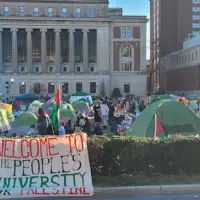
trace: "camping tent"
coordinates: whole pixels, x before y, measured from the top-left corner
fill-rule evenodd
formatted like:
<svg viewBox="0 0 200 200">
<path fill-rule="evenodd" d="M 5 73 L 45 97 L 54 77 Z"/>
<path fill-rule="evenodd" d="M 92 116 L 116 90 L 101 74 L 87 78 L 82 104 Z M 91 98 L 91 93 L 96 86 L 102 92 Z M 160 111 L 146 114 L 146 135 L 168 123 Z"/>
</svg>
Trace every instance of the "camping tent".
<svg viewBox="0 0 200 200">
<path fill-rule="evenodd" d="M 37 122 L 37 116 L 32 113 L 27 111 L 28 112 L 22 112 L 16 119 L 13 124 L 13 126 L 31 126 L 36 124 Z"/>
<path fill-rule="evenodd" d="M 180 134 L 185 136 L 192 135 L 200 134 L 200 119 L 194 115 L 194 113 L 190 110 L 184 106 L 184 104 L 176 102 L 177 101 L 171 100 L 161 100 L 152 104 L 144 110 L 127 131 L 127 135 L 142 137 L 154 137 L 155 123 L 155 113 L 156 113 L 160 120 L 163 126 L 164 130 L 166 134 L 171 135 Z"/>
<path fill-rule="evenodd" d="M 37 95 L 36 95 L 28 93 L 28 94 L 23 95 L 16 98 L 16 101 L 20 101 L 21 99 L 21 101 L 28 100 L 35 101 L 33 100 L 38 100 L 41 98 Z"/>
<path fill-rule="evenodd" d="M 14 116 L 8 112 L 5 108 L 0 108 L 0 133 L 8 131 L 11 129 L 10 125 L 9 120 L 13 120 L 14 118 Z"/>
<path fill-rule="evenodd" d="M 67 104 L 66 107 L 60 109 L 60 114 L 61 118 L 68 118 L 72 120 L 72 122 L 76 122 L 76 116 L 75 111 L 71 105 L 69 104 Z"/>
<path fill-rule="evenodd" d="M 152 98 L 151 103 L 153 103 L 160 100 L 172 100 L 172 97 L 167 94 L 162 94 L 164 95 L 157 95 Z"/>
<path fill-rule="evenodd" d="M 34 113 L 36 116 L 38 113 L 39 108 L 41 108 L 43 104 L 44 103 L 40 103 L 42 102 L 35 100 L 37 101 L 33 101 L 29 106 L 28 111 Z"/>
<path fill-rule="evenodd" d="M 70 100 L 70 102 L 71 104 L 77 101 L 81 101 L 80 100 L 87 102 L 88 104 L 92 104 L 92 99 L 90 95 L 84 92 L 77 92 L 73 94 L 72 93 Z"/>
<path fill-rule="evenodd" d="M 83 101 L 77 101 L 72 104 L 73 109 L 77 112 L 80 111 L 89 112 L 90 108 L 89 110 L 89 106 L 87 102 Z"/>
</svg>

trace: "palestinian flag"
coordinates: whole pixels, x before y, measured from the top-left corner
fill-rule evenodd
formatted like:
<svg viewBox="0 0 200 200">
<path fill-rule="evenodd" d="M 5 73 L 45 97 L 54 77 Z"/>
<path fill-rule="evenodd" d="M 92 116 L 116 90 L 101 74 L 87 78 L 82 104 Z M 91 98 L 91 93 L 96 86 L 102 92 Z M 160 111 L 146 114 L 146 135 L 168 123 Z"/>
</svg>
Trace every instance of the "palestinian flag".
<svg viewBox="0 0 200 200">
<path fill-rule="evenodd" d="M 61 101 L 60 88 L 60 84 L 59 87 L 57 90 L 55 98 L 54 103 L 51 114 L 50 118 L 55 131 L 58 131 L 59 127 L 59 120 L 60 116 L 59 114 L 59 110 L 61 106 Z"/>
<path fill-rule="evenodd" d="M 162 139 L 167 136 L 166 135 L 165 133 L 162 125 L 161 122 L 156 113 L 155 114 L 155 129 L 154 138 L 160 138 Z"/>
</svg>

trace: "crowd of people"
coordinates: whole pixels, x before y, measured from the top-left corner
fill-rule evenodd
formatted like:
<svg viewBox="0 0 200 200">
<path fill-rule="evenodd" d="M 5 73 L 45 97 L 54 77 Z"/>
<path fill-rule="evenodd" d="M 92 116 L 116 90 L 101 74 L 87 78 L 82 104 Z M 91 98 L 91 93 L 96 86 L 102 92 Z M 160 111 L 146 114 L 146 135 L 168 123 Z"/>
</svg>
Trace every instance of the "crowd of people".
<svg viewBox="0 0 200 200">
<path fill-rule="evenodd" d="M 42 108 L 39 109 L 38 116 L 38 130 L 41 135 L 52 134 L 64 135 L 67 134 L 72 134 L 76 131 L 86 132 L 88 136 L 103 135 L 109 131 L 116 135 L 120 135 L 119 128 L 123 123 L 123 127 L 128 127 L 132 124 L 135 119 L 148 105 L 148 103 L 145 103 L 143 99 L 139 98 L 132 97 L 126 98 L 123 97 L 119 98 L 107 98 L 109 97 L 102 98 L 98 97 L 99 103 L 95 104 L 96 105 L 91 104 L 89 112 L 80 111 L 76 113 L 77 118 L 77 122 L 73 122 L 70 118 L 66 123 L 60 120 L 60 126 L 58 132 L 54 132 L 50 122 L 49 116 L 47 114 Z M 128 114 L 130 122 L 129 124 L 126 123 Z"/>
</svg>

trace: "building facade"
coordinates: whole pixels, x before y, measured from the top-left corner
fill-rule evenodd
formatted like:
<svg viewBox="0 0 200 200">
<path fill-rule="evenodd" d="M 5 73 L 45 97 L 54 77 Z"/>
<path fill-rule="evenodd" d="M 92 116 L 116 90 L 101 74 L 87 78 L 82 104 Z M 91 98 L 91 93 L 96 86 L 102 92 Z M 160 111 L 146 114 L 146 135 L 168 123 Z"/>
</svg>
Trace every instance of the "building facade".
<svg viewBox="0 0 200 200">
<path fill-rule="evenodd" d="M 114 8 L 110 9 L 108 0 L 47 0 L 34 0 L 25 1 L 8 0 L 1 2 L 0 9 L 0 60 L 1 82 L 0 86 L 2 93 L 6 96 L 16 96 L 31 92 L 38 94 L 44 93 L 50 95 L 54 95 L 55 91 L 59 84 L 62 86 L 62 95 L 83 90 L 93 95 L 98 95 L 102 93 L 106 95 L 110 95 L 114 88 L 119 88 L 123 95 L 130 93 L 138 95 L 144 95 L 146 91 L 146 26 L 147 20 L 145 16 L 123 16 L 120 8 Z"/>
<path fill-rule="evenodd" d="M 169 93 L 180 95 L 185 95 L 190 98 L 193 99 L 200 96 L 200 35 L 193 38 L 191 38 L 185 41 L 183 45 L 184 47 L 182 50 L 169 54 L 161 59 L 161 62 L 160 83 L 163 89 L 164 87 L 163 93 L 165 90 L 168 94 Z"/>
<path fill-rule="evenodd" d="M 150 56 L 152 68 L 154 72 L 152 80 L 153 80 L 152 86 L 153 84 L 152 90 L 156 91 L 160 89 L 160 77 L 159 73 L 160 69 L 160 59 L 164 56 L 171 53 L 182 49 L 183 41 L 190 35 L 198 31 L 194 28 L 194 18 L 196 18 L 197 13 L 193 12 L 196 8 L 200 8 L 199 0 L 150 0 Z"/>
<path fill-rule="evenodd" d="M 193 30 L 192 35 L 193 35 L 195 36 L 200 34 L 200 0 L 193 0 L 193 9 L 192 7 L 193 15 Z"/>
</svg>

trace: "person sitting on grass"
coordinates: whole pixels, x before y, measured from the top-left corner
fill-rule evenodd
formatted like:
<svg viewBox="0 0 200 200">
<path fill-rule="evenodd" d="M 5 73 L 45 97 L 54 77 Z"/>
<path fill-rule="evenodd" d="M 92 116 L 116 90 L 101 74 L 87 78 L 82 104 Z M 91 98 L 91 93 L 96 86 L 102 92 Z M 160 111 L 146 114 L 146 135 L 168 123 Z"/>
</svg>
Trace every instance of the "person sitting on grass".
<svg viewBox="0 0 200 200">
<path fill-rule="evenodd" d="M 64 136 L 66 132 L 65 133 L 64 122 L 61 122 L 60 127 L 58 133 L 59 131 L 59 136 Z"/>
<path fill-rule="evenodd" d="M 98 136 L 104 135 L 102 128 L 101 129 L 100 123 L 96 122 L 94 125 L 94 126 L 93 134 L 96 135 L 100 135 Z"/>
<path fill-rule="evenodd" d="M 88 136 L 90 136 L 91 132 L 91 125 L 88 118 L 85 118 L 85 124 L 84 124 L 82 132 L 87 133 Z"/>
</svg>

